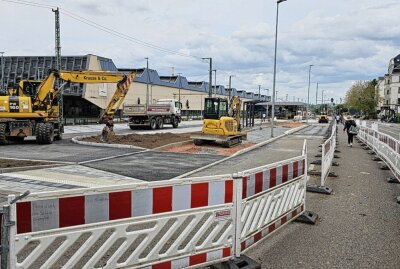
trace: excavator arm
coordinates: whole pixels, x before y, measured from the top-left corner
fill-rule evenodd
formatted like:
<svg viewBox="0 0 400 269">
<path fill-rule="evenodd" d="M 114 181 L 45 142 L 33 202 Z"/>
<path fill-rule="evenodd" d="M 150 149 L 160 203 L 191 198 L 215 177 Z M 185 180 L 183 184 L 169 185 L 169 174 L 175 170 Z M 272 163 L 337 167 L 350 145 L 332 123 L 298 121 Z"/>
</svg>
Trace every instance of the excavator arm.
<svg viewBox="0 0 400 269">
<path fill-rule="evenodd" d="M 241 105 L 241 100 L 240 98 L 236 96 L 232 96 L 230 102 L 228 113 L 228 115 L 235 119 L 238 125 L 238 126 L 240 130 L 240 123 Z"/>
<path fill-rule="evenodd" d="M 40 84 L 39 89 L 35 98 L 33 104 L 38 107 L 45 105 L 49 102 L 48 99 L 56 96 L 60 93 L 60 89 L 55 88 L 54 85 L 57 78 L 61 79 L 62 81 L 69 82 L 90 84 L 101 83 L 118 83 L 124 80 L 128 76 L 121 73 L 115 73 L 104 71 L 60 71 L 52 70 L 45 80 Z M 132 74 L 127 75 L 132 77 Z"/>
<path fill-rule="evenodd" d="M 104 71 L 59 71 L 53 70 L 39 86 L 38 91 L 33 101 L 33 105 L 35 109 L 41 109 L 47 111 L 51 110 L 53 101 L 61 92 L 60 88 L 55 88 L 55 82 L 57 78 L 65 82 L 84 83 L 96 84 L 97 83 L 117 83 L 117 88 L 106 108 L 100 117 L 100 122 L 106 124 L 106 126 L 103 130 L 102 136 L 103 140 L 108 141 L 111 134 L 113 134 L 113 120 L 116 112 L 122 104 L 129 90 L 130 86 L 136 75 L 134 72 L 127 75 L 120 73 L 115 73 Z"/>
</svg>

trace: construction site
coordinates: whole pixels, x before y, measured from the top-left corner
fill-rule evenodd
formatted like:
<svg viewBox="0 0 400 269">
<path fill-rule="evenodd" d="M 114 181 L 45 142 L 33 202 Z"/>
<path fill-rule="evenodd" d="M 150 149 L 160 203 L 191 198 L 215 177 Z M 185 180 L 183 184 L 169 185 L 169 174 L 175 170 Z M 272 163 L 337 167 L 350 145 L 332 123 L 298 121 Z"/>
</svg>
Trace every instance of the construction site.
<svg viewBox="0 0 400 269">
<path fill-rule="evenodd" d="M 94 268 L 173 269 L 194 268 L 213 269 L 310 268 L 399 268 L 400 224 L 400 145 L 398 125 L 343 116 L 333 98 L 327 98 L 327 91 L 319 100 L 317 83 L 314 108 L 320 103 L 320 110 L 312 108 L 310 100 L 310 84 L 312 63 L 308 65 L 308 98 L 291 96 L 285 88 L 300 84 L 298 77 L 290 82 L 276 81 L 276 75 L 288 78 L 288 73 L 277 69 L 278 6 L 287 0 L 270 1 L 277 9 L 274 57 L 273 74 L 266 74 L 255 56 L 250 65 L 245 57 L 264 43 L 236 51 L 237 43 L 224 42 L 206 47 L 210 57 L 199 56 L 195 47 L 199 40 L 180 42 L 186 49 L 171 49 L 160 37 L 177 35 L 173 26 L 157 32 L 159 45 L 147 42 L 122 31 L 124 24 L 135 30 L 148 27 L 163 16 L 143 19 L 148 25 L 122 19 L 127 9 L 134 6 L 142 13 L 155 12 L 152 8 L 136 3 L 96 3 L 98 10 L 86 2 L 70 4 L 78 10 L 95 14 L 95 18 L 78 14 L 42 1 L 1 0 L 0 20 L 17 7 L 29 18 L 46 22 L 40 32 L 45 31 L 50 17 L 52 24 L 46 49 L 52 52 L 47 54 L 33 45 L 30 50 L 19 44 L 5 56 L 1 51 L 0 94 L 0 269 Z M 245 32 L 235 30 L 232 36 L 245 43 L 266 31 Z M 120 20 L 120 30 L 94 21 L 102 16 L 107 17 L 110 26 Z M 236 75 L 224 70 L 239 58 L 243 66 L 235 66 Z M 149 69 L 149 57 L 143 57 L 144 51 L 161 60 Z M 186 39 L 191 35 L 182 24 L 173 24 Z M 132 66 L 131 58 L 146 60 Z M 271 92 L 260 84 L 272 82 Z M 223 47 L 228 53 L 215 53 L 217 47 Z M 283 58 L 293 60 L 293 55 L 285 52 Z M 91 40 L 98 32 L 107 36 Z M 133 52 L 126 49 L 126 43 L 134 48 Z M 44 42 L 31 37 L 29 42 Z M 64 29 L 68 38 L 61 39 Z M 125 55 L 112 60 L 120 52 Z M 232 44 L 235 53 L 228 52 Z M 85 26 L 96 33 L 86 32 Z"/>
</svg>

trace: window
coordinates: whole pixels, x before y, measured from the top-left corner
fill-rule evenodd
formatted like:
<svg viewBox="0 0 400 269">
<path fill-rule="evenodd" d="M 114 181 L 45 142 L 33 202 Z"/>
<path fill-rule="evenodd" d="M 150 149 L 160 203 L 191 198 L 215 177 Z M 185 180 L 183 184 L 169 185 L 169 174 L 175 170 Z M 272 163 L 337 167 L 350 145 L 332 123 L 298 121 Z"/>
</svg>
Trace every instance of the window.
<svg viewBox="0 0 400 269">
<path fill-rule="evenodd" d="M 388 94 L 390 94 L 390 90 L 388 88 L 387 93 Z"/>
<path fill-rule="evenodd" d="M 400 104 L 400 98 L 398 98 L 398 103 L 396 104 Z"/>
<path fill-rule="evenodd" d="M 400 95 L 400 87 L 398 87 L 398 92 Z"/>
</svg>

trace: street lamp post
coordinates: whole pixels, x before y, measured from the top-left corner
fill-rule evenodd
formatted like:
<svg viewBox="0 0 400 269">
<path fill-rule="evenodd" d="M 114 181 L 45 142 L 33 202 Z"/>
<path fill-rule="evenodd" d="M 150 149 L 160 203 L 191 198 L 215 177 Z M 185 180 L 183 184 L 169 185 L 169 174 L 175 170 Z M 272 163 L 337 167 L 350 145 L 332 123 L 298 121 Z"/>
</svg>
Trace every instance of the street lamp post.
<svg viewBox="0 0 400 269">
<path fill-rule="evenodd" d="M 181 86 L 182 88 L 181 81 L 181 73 L 178 73 L 179 81 L 179 91 L 178 98 L 178 102 L 181 103 Z"/>
<path fill-rule="evenodd" d="M 144 58 L 146 59 L 146 64 L 147 78 L 146 83 L 147 81 L 146 86 L 146 105 L 150 104 L 149 103 L 149 82 L 150 78 L 149 69 L 149 65 L 148 61 L 149 59 L 148 57 Z"/>
<path fill-rule="evenodd" d="M 1 56 L 1 79 L 0 92 L 4 92 L 4 55 L 3 57 L 4 52 L 0 52 Z"/>
<path fill-rule="evenodd" d="M 229 101 L 230 103 L 231 95 L 231 78 L 235 76 L 234 75 L 230 75 L 229 78 Z"/>
<path fill-rule="evenodd" d="M 274 137 L 274 129 L 275 103 L 275 99 L 276 79 L 276 68 L 277 50 L 277 46 L 278 26 L 279 8 L 279 4 L 288 0 L 279 0 L 277 1 L 276 18 L 276 22 L 275 41 L 274 59 L 274 63 L 273 82 L 273 89 L 272 104 L 271 123 L 271 137 Z"/>
<path fill-rule="evenodd" d="M 204 60 L 209 60 L 209 97 L 212 97 L 212 58 L 201 58 Z"/>
<path fill-rule="evenodd" d="M 314 65 L 310 64 L 312 65 L 309 65 L 309 70 L 308 85 L 308 92 L 307 107 L 307 115 L 306 122 L 308 125 L 309 113 L 309 103 L 310 87 L 310 83 L 311 71 L 311 67 Z"/>
<path fill-rule="evenodd" d="M 211 71 L 215 72 L 214 73 L 214 77 L 215 89 L 215 97 L 217 93 L 217 81 L 216 83 L 217 70 L 215 69 Z"/>
</svg>

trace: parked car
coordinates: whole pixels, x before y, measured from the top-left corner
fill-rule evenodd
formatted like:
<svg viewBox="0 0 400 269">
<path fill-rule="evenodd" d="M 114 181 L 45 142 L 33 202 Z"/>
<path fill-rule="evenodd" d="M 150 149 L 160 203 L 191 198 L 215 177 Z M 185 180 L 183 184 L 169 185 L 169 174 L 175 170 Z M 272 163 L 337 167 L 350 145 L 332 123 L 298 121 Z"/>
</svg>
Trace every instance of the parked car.
<svg viewBox="0 0 400 269">
<path fill-rule="evenodd" d="M 320 115 L 319 118 L 318 123 L 328 123 L 329 121 L 327 115 Z"/>
</svg>

